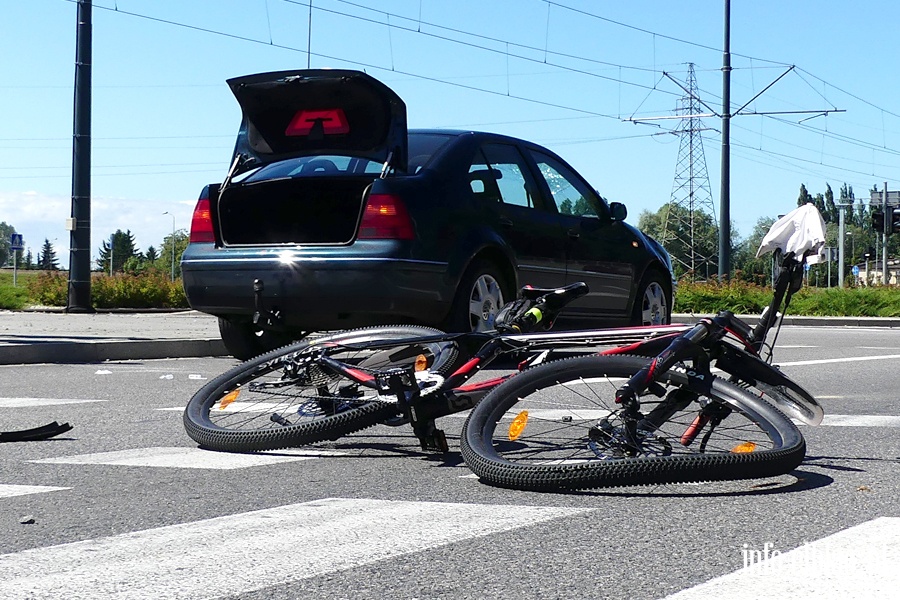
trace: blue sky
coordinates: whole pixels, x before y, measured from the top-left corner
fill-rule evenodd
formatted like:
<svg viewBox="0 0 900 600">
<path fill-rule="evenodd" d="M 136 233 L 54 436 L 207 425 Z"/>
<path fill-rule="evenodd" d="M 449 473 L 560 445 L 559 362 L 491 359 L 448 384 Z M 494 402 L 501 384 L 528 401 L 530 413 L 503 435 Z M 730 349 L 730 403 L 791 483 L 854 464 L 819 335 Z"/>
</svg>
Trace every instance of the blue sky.
<svg viewBox="0 0 900 600">
<path fill-rule="evenodd" d="M 644 210 L 655 211 L 671 198 L 679 147 L 678 120 L 630 123 L 632 117 L 673 116 L 683 92 L 665 73 L 684 81 L 689 61 L 695 65 L 701 98 L 721 113 L 724 0 L 633 1 L 579 0 L 311 0 L 272 0 L 95 0 L 93 13 L 92 253 L 117 229 L 131 229 L 141 250 L 158 245 L 173 227 L 186 228 L 200 188 L 224 176 L 241 116 L 238 106 L 224 82 L 229 77 L 271 70 L 330 67 L 362 69 L 385 82 L 407 102 L 409 126 L 482 129 L 527 138 L 551 148 L 580 170 L 606 198 L 626 203 L 633 224 Z M 776 216 L 794 207 L 801 182 L 814 194 L 847 183 L 864 198 L 873 184 L 900 188 L 900 80 L 897 76 L 897 42 L 890 37 L 900 19 L 900 3 L 889 1 L 733 0 L 731 9 L 732 103 L 736 110 L 795 64 L 795 68 L 745 109 L 759 112 L 840 109 L 828 115 L 739 115 L 731 121 L 731 215 L 739 233 L 747 237 L 759 217 Z M 69 236 L 63 227 L 71 205 L 72 119 L 76 4 L 68 0 L 9 0 L 0 27 L 3 52 L 0 73 L 0 219 L 16 227 L 36 254 L 45 237 L 52 241 L 63 266 L 68 263 Z M 719 211 L 721 124 L 717 118 L 704 120 L 703 142 L 713 204 Z"/>
</svg>

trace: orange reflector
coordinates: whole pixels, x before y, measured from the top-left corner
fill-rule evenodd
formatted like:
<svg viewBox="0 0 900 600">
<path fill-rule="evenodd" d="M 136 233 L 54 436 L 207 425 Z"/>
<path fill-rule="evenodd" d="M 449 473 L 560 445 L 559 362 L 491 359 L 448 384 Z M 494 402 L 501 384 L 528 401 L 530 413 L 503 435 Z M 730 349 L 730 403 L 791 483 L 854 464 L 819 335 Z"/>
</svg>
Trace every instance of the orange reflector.
<svg viewBox="0 0 900 600">
<path fill-rule="evenodd" d="M 223 410 L 237 399 L 240 393 L 240 389 L 237 389 L 230 392 L 223 397 L 220 401 L 219 406 L 219 410 Z"/>
<path fill-rule="evenodd" d="M 415 362 L 414 368 L 416 372 L 418 372 L 426 370 L 428 366 L 427 359 L 425 355 L 420 354 L 416 357 Z"/>
<path fill-rule="evenodd" d="M 528 417 L 528 411 L 524 410 L 515 417 L 509 427 L 508 432 L 508 439 L 511 441 L 515 441 L 522 433 L 527 425 Z"/>
<path fill-rule="evenodd" d="M 753 442 L 744 442 L 734 447 L 731 451 L 733 453 L 751 453 L 755 451 L 757 444 Z"/>
</svg>

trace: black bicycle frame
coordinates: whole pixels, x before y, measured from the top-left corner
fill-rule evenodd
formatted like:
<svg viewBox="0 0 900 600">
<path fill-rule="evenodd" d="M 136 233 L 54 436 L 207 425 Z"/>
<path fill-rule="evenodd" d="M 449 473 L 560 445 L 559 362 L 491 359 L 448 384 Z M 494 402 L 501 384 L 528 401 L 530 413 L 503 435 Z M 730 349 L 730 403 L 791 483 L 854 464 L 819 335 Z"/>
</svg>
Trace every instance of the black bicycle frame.
<svg viewBox="0 0 900 600">
<path fill-rule="evenodd" d="M 414 368 L 390 368 L 373 374 L 332 359 L 323 350 L 312 347 L 305 351 L 314 360 L 360 385 L 397 398 L 399 409 L 411 425 L 424 450 L 447 450 L 446 440 L 435 424 L 436 419 L 467 410 L 473 407 L 488 393 L 519 371 L 480 382 L 469 383 L 472 378 L 502 354 L 523 350 L 531 353 L 519 366 L 518 371 L 546 360 L 550 352 L 564 348 L 590 348 L 585 354 L 595 354 L 597 346 L 612 346 L 597 354 L 631 354 L 649 357 L 651 361 L 624 386 L 618 395 L 626 411 L 641 417 L 636 399 L 658 376 L 684 360 L 693 360 L 693 368 L 688 373 L 689 386 L 699 393 L 707 390 L 712 378 L 711 362 L 734 378 L 755 385 L 761 383 L 774 388 L 790 390 L 794 395 L 801 417 L 811 423 L 822 412 L 811 395 L 759 357 L 768 333 L 776 323 L 778 307 L 799 288 L 797 273 L 802 277 L 802 264 L 788 258 L 776 282 L 774 297 L 753 330 L 729 311 L 723 311 L 714 317 L 702 319 L 697 325 L 673 325 L 562 332 L 523 333 L 473 332 L 349 344 L 344 347 L 366 350 L 439 342 L 453 342 L 467 347 L 471 358 L 437 386 L 421 390 L 415 377 Z M 729 334 L 741 345 L 718 343 Z"/>
</svg>

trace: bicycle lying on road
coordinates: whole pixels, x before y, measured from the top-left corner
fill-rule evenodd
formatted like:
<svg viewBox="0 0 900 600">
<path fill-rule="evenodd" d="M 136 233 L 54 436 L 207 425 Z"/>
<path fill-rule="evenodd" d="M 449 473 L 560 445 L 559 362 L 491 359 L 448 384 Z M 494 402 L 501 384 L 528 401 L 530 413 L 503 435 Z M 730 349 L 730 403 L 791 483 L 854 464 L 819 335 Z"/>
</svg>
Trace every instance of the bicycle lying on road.
<svg viewBox="0 0 900 600">
<path fill-rule="evenodd" d="M 804 261 L 815 249 L 805 248 L 796 255 L 788 242 L 772 301 L 753 328 L 726 310 L 697 324 L 566 332 L 546 331 L 566 304 L 587 291 L 584 283 L 553 290 L 523 288 L 520 299 L 504 308 L 496 331 L 448 334 L 417 326 L 377 327 L 333 334 L 300 342 L 247 361 L 209 382 L 191 398 L 183 416 L 187 433 L 204 448 L 228 451 L 261 451 L 332 440 L 377 424 L 411 425 L 424 450 L 448 451 L 446 438 L 434 423 L 438 418 L 473 408 L 462 431 L 461 444 L 464 461 L 485 483 L 528 490 L 582 489 L 608 486 L 769 477 L 789 472 L 804 459 L 805 440 L 789 416 L 811 425 L 820 422 L 824 412 L 812 396 L 760 356 L 774 347 L 765 340 L 778 321 L 777 312 L 801 285 Z M 472 377 L 501 355 L 525 356 L 518 372 L 473 383 Z M 585 356 L 552 360 L 563 349 Z M 714 366 L 729 379 L 713 374 Z"/>
</svg>

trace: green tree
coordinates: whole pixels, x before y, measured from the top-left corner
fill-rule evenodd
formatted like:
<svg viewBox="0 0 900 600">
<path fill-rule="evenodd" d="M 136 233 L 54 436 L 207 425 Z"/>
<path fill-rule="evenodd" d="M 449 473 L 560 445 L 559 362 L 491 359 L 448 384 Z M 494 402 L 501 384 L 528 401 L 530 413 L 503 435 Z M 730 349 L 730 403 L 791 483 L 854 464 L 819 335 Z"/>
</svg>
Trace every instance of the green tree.
<svg viewBox="0 0 900 600">
<path fill-rule="evenodd" d="M 145 259 L 149 262 L 153 262 L 155 261 L 160 257 L 155 247 L 151 245 L 148 248 L 145 254 Z"/>
<path fill-rule="evenodd" d="M 825 210 L 823 214 L 823 217 L 826 223 L 835 223 L 839 221 L 839 212 L 834 200 L 834 195 L 830 184 L 826 183 L 826 191 L 824 197 L 824 206 Z"/>
<path fill-rule="evenodd" d="M 134 257 L 137 253 L 134 237 L 130 230 L 124 232 L 117 230 L 110 238 L 109 242 L 104 240 L 99 251 L 99 257 L 96 262 L 99 269 L 104 272 L 109 273 L 122 271 L 124 266 L 130 258 Z M 110 269 L 110 259 L 112 262 L 112 269 Z"/>
<path fill-rule="evenodd" d="M 735 251 L 733 263 L 738 277 L 743 280 L 759 284 L 766 284 L 771 279 L 771 255 L 766 255 L 760 258 L 756 258 L 756 254 L 763 239 L 776 219 L 771 217 L 759 217 L 753 229 L 748 238 L 740 243 Z"/>
<path fill-rule="evenodd" d="M 51 242 L 45 238 L 41 251 L 38 255 L 37 264 L 38 268 L 44 270 L 59 270 L 58 261 L 55 251 Z"/>
<path fill-rule="evenodd" d="M 187 247 L 189 238 L 188 232 L 183 229 L 178 229 L 173 235 L 169 235 L 165 237 L 160 247 L 158 258 L 153 263 L 154 267 L 166 273 L 171 273 L 172 269 L 172 252 L 174 243 L 175 257 L 175 279 L 181 277 L 181 269 L 180 265 L 181 257 Z"/>
<path fill-rule="evenodd" d="M 804 183 L 800 185 L 800 191 L 797 202 L 797 207 L 803 206 L 808 203 L 814 203 L 814 199 L 809 193 Z"/>
<path fill-rule="evenodd" d="M 695 210 L 692 221 L 689 209 L 674 203 L 667 203 L 655 213 L 645 211 L 640 214 L 638 225 L 639 229 L 657 239 L 671 255 L 677 276 L 689 275 L 693 278 L 705 279 L 718 273 L 718 229 L 711 215 Z M 690 273 L 693 266 L 695 273 Z M 693 221 L 693 231 L 690 225 Z"/>
<path fill-rule="evenodd" d="M 0 265 L 11 264 L 11 253 L 10 249 L 11 235 L 15 232 L 15 228 L 5 222 L 0 222 Z"/>
</svg>

